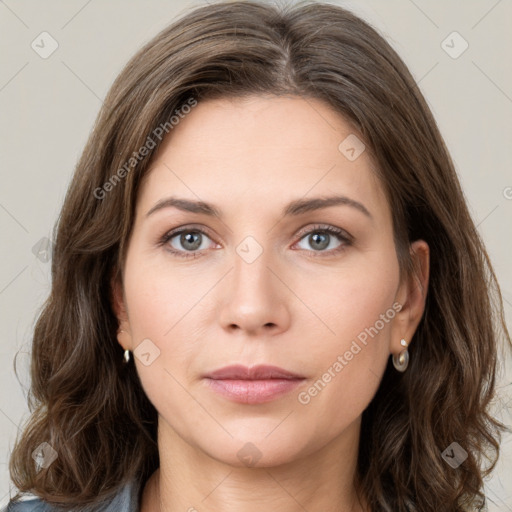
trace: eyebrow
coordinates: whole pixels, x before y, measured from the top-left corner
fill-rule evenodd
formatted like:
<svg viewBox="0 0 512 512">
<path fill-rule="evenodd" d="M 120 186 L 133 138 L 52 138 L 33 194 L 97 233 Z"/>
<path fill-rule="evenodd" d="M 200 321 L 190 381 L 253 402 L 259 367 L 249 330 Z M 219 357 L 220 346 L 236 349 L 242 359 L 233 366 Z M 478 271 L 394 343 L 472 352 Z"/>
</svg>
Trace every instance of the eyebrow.
<svg viewBox="0 0 512 512">
<path fill-rule="evenodd" d="M 329 207 L 342 205 L 351 207 L 359 211 L 368 217 L 373 218 L 368 209 L 361 203 L 348 197 L 341 195 L 330 195 L 332 196 L 306 199 L 300 199 L 290 202 L 282 211 L 282 216 L 297 216 L 307 212 L 315 211 Z M 168 197 L 159 201 L 147 212 L 146 217 L 162 209 L 173 207 L 183 211 L 222 218 L 221 211 L 216 207 L 210 203 L 175 197 Z"/>
</svg>

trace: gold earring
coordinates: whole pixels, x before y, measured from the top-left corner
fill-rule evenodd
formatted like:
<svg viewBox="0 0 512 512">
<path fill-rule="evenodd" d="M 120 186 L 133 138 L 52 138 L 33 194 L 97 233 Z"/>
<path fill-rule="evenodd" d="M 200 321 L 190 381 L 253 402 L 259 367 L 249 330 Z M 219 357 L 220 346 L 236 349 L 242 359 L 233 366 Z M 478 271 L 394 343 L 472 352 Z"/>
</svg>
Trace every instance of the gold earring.
<svg viewBox="0 0 512 512">
<path fill-rule="evenodd" d="M 409 361 L 409 354 L 407 348 L 405 348 L 397 356 L 393 353 L 392 360 L 393 364 L 396 370 L 400 372 L 404 372 L 407 368 Z M 403 347 L 407 347 L 407 343 L 405 339 L 402 339 L 400 343 Z"/>
</svg>

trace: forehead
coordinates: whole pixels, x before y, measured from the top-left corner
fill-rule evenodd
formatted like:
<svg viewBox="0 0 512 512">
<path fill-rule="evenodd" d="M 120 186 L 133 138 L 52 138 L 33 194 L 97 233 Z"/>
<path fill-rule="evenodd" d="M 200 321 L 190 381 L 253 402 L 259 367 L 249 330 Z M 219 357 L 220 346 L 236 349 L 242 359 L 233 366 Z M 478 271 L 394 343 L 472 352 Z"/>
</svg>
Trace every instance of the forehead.
<svg viewBox="0 0 512 512">
<path fill-rule="evenodd" d="M 279 205 L 306 195 L 316 196 L 337 193 L 349 195 L 354 199 L 366 203 L 377 214 L 390 215 L 382 185 L 372 170 L 373 163 L 365 150 L 356 158 L 347 158 L 347 143 L 359 152 L 362 148 L 352 127 L 342 116 L 320 100 L 300 97 L 254 96 L 241 99 L 224 98 L 201 102 L 179 121 L 165 138 L 156 155 L 139 191 L 138 209 L 148 210 L 156 201 L 171 193 L 195 199 L 203 199 L 216 204 L 231 203 L 233 207 L 250 204 L 262 210 L 267 204 L 270 208 L 276 199 Z"/>
</svg>

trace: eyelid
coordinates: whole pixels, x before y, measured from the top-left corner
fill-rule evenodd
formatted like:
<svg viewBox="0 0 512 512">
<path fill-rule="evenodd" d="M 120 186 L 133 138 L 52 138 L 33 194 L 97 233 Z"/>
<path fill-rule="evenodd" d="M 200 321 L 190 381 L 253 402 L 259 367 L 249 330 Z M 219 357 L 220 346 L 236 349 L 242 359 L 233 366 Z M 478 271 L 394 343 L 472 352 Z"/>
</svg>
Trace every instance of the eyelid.
<svg viewBox="0 0 512 512">
<path fill-rule="evenodd" d="M 354 241 L 354 237 L 344 229 L 328 224 L 315 223 L 314 225 L 309 224 L 298 232 L 296 236 L 299 237 L 299 240 L 303 238 L 303 236 L 311 233 L 317 231 L 325 231 L 331 234 L 335 234 L 343 238 L 352 243 Z"/>
<path fill-rule="evenodd" d="M 171 238 L 182 232 L 195 231 L 208 235 L 213 241 L 214 237 L 211 230 L 207 227 L 201 224 L 186 224 L 181 226 L 177 227 L 165 232 L 162 238 L 166 237 Z"/>
</svg>

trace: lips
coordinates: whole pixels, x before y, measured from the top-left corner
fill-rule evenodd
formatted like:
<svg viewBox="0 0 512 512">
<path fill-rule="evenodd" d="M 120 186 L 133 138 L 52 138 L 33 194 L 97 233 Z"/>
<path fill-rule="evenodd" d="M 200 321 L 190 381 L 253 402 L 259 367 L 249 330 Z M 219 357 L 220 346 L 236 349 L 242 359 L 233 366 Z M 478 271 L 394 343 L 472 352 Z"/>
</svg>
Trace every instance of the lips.
<svg viewBox="0 0 512 512">
<path fill-rule="evenodd" d="M 274 400 L 290 392 L 302 383 L 305 377 L 275 366 L 265 365 L 259 365 L 249 368 L 242 365 L 232 365 L 214 371 L 203 377 L 211 390 L 225 398 L 232 401 L 245 404 L 260 404 Z"/>
<path fill-rule="evenodd" d="M 216 380 L 259 380 L 282 379 L 303 379 L 303 376 L 290 372 L 280 367 L 268 365 L 258 365 L 250 368 L 242 365 L 233 365 L 231 366 L 223 367 L 208 374 L 205 377 Z"/>
</svg>

